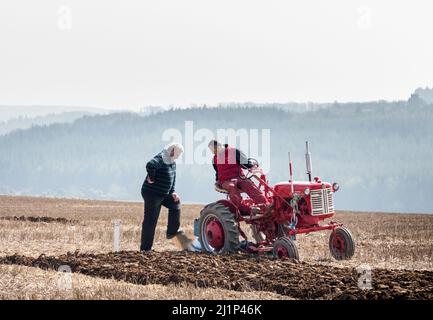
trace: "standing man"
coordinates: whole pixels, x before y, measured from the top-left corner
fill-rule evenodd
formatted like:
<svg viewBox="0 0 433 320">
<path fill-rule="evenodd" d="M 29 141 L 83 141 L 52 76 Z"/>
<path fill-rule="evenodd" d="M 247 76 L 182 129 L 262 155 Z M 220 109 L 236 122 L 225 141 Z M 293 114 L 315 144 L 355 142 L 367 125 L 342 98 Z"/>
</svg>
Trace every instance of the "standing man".
<svg viewBox="0 0 433 320">
<path fill-rule="evenodd" d="M 184 232 L 179 231 L 180 221 L 180 199 L 175 191 L 176 173 L 176 165 L 175 161 L 183 152 L 183 145 L 176 143 L 172 143 L 165 148 L 146 164 L 147 175 L 142 187 L 141 192 L 144 202 L 144 218 L 142 226 L 141 241 L 140 251 L 150 251 L 153 245 L 155 230 L 162 205 L 168 209 L 168 222 L 166 235 L 168 240 Z"/>
<path fill-rule="evenodd" d="M 215 140 L 211 140 L 208 146 L 214 155 L 212 163 L 216 173 L 216 185 L 221 188 L 227 190 L 230 200 L 238 207 L 242 214 L 249 214 L 253 210 L 254 213 L 263 213 L 271 207 L 266 198 L 264 192 L 257 187 L 250 179 L 242 179 L 239 177 L 244 175 L 242 168 L 251 168 L 253 165 L 248 160 L 244 153 L 238 149 L 232 147 L 227 144 L 223 145 Z M 244 204 L 242 201 L 241 191 L 245 192 L 255 203 L 255 207 L 250 207 Z"/>
</svg>

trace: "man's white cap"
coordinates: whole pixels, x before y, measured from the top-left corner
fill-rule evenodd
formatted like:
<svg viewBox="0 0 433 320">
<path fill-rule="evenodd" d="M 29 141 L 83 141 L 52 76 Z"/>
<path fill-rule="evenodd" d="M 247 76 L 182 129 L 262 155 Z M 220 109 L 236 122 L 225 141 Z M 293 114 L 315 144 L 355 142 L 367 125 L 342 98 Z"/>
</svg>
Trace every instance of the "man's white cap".
<svg viewBox="0 0 433 320">
<path fill-rule="evenodd" d="M 164 151 L 163 149 L 164 160 L 165 162 L 170 163 L 174 162 L 177 158 L 181 156 L 184 151 L 184 148 L 181 143 L 174 142 L 165 146 Z M 171 158 L 170 155 L 173 150 L 174 152 L 174 156 L 175 157 Z"/>
</svg>

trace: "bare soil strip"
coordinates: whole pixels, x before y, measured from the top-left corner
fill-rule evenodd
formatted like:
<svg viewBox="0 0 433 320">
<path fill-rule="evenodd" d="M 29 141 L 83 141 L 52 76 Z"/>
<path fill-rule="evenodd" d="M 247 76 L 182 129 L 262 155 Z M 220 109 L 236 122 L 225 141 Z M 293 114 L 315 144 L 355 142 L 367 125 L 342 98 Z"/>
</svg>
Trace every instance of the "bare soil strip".
<svg viewBox="0 0 433 320">
<path fill-rule="evenodd" d="M 55 223 L 69 224 L 73 224 L 79 222 L 76 220 L 70 220 L 65 218 L 59 217 L 56 218 L 43 216 L 3 216 L 5 217 L 0 217 L 0 220 L 13 221 L 19 221 L 34 222 Z"/>
<path fill-rule="evenodd" d="M 358 284 L 359 274 L 355 268 L 339 268 L 287 260 L 276 260 L 263 256 L 250 256 L 242 254 L 216 255 L 181 252 L 159 252 L 145 253 L 126 251 L 117 253 L 101 254 L 90 254 L 70 253 L 56 257 L 42 255 L 37 258 L 15 255 L 0 258 L 0 264 L 15 264 L 55 270 L 62 265 L 69 265 L 73 272 L 104 278 L 111 278 L 137 284 L 189 284 L 203 288 L 219 288 L 240 291 L 248 291 L 252 290 L 267 291 L 300 299 L 433 299 L 433 271 L 420 271 L 377 269 L 372 269 L 372 290 L 359 289 Z"/>
</svg>

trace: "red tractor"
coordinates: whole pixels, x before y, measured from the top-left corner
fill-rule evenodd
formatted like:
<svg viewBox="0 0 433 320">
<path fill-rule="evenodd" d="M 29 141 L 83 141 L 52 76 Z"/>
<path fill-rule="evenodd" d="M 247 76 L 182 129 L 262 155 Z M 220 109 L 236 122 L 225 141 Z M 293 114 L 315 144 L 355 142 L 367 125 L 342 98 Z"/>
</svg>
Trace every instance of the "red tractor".
<svg viewBox="0 0 433 320">
<path fill-rule="evenodd" d="M 329 240 L 329 246 L 332 256 L 338 260 L 349 259 L 354 255 L 355 246 L 353 238 L 349 230 L 340 223 L 332 221 L 325 223 L 319 223 L 335 214 L 333 195 L 339 188 L 338 183 L 323 182 L 318 176 L 312 179 L 311 158 L 307 141 L 306 161 L 307 167 L 308 181 L 293 181 L 292 166 L 289 153 L 290 180 L 278 183 L 274 187 L 270 186 L 263 171 L 259 167 L 257 161 L 249 159 L 256 162 L 254 167 L 245 171 L 244 175 L 239 176 L 245 179 L 254 179 L 258 186 L 265 194 L 272 206 L 264 213 L 252 213 L 244 216 L 229 198 L 206 205 L 201 211 L 200 216 L 196 221 L 195 229 L 201 245 L 201 250 L 214 253 L 222 253 L 242 251 L 252 253 L 270 253 L 279 258 L 286 257 L 299 259 L 298 251 L 295 243 L 296 235 L 325 230 L 332 230 Z M 244 222 L 249 225 L 252 231 L 254 242 L 249 241 L 245 232 L 241 229 L 240 222 Z M 250 207 L 255 205 L 251 199 L 245 197 L 242 202 Z M 216 190 L 220 192 L 226 192 L 222 189 Z M 239 241 L 241 236 L 244 241 Z"/>
</svg>

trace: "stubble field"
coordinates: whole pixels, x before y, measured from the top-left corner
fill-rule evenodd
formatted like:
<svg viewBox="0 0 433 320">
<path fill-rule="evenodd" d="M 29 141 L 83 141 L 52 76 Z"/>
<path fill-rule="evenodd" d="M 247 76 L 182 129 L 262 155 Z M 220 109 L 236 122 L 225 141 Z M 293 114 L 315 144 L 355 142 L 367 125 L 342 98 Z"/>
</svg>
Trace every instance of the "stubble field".
<svg viewBox="0 0 433 320">
<path fill-rule="evenodd" d="M 221 256 L 180 252 L 174 243 L 165 239 L 165 228 L 167 220 L 167 210 L 162 210 L 157 229 L 153 253 L 145 254 L 138 252 L 143 211 L 143 203 L 0 196 L 0 299 L 306 299 L 365 299 L 392 298 L 433 299 L 433 215 L 338 212 L 334 220 L 343 222 L 352 232 L 356 242 L 356 254 L 351 261 L 338 262 L 332 259 L 328 247 L 329 232 L 316 233 L 298 237 L 297 241 L 301 262 L 277 261 L 264 256 L 260 257 L 243 255 Z M 192 236 L 193 230 L 193 219 L 199 215 L 201 205 L 182 205 L 182 228 Z M 371 290 L 361 290 L 358 286 L 360 266 L 371 269 Z M 121 220 L 121 252 L 113 253 L 113 220 Z M 67 274 L 57 272 L 60 266 L 68 266 L 73 273 Z M 64 286 L 65 279 L 71 282 Z"/>
</svg>

